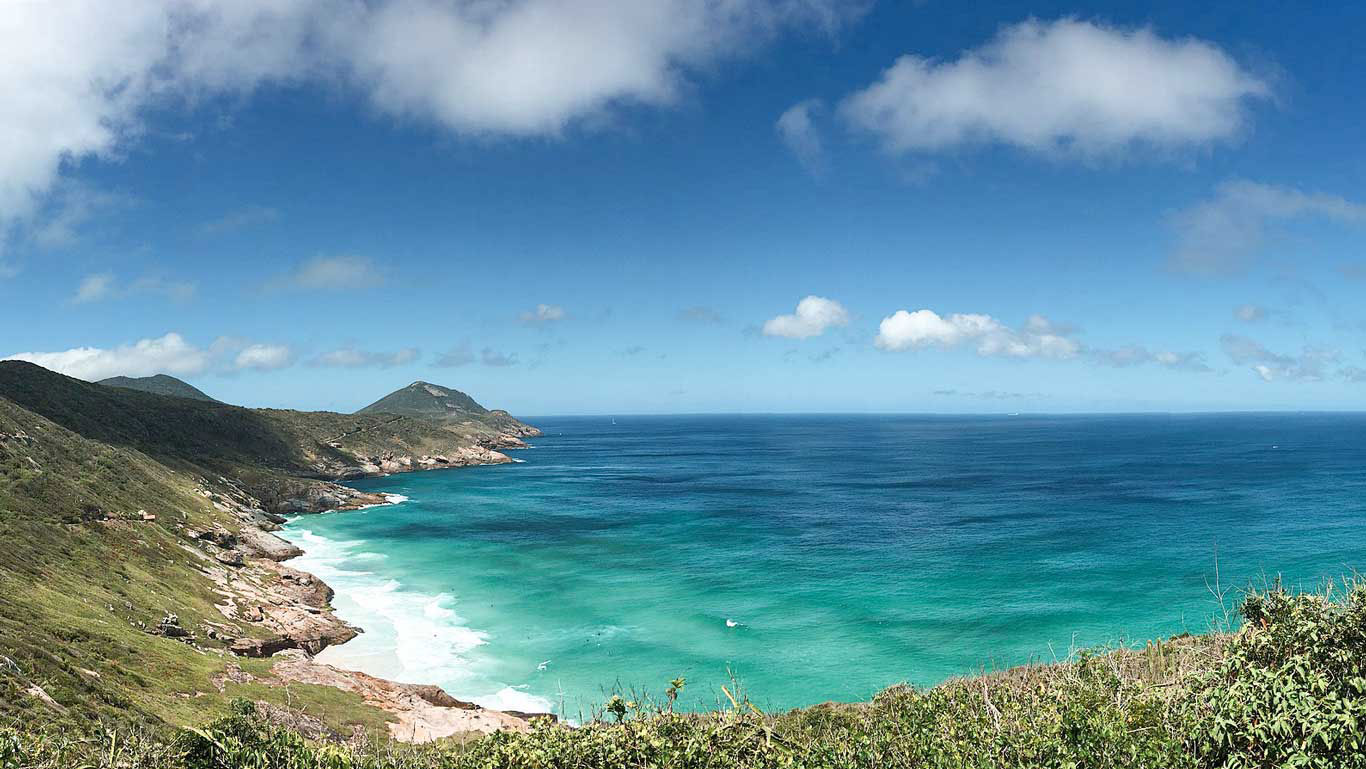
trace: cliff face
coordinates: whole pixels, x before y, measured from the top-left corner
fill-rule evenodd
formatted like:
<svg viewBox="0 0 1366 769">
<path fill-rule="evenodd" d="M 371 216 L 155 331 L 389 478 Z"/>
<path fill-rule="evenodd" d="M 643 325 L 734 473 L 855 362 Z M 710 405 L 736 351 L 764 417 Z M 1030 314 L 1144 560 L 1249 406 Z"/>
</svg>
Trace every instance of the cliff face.
<svg viewBox="0 0 1366 769">
<path fill-rule="evenodd" d="M 0 713 L 39 711 L 38 715 L 192 724 L 223 711 L 231 697 L 249 696 L 279 709 L 324 714 L 324 727 L 343 735 L 360 723 L 373 733 L 416 720 L 439 729 L 513 728 L 525 721 L 460 704 L 460 713 L 431 710 L 454 706 L 417 702 L 407 689 L 371 679 L 345 687 L 346 697 L 327 687 L 354 675 L 313 664 L 310 656 L 359 632 L 332 614 L 330 588 L 318 578 L 284 565 L 301 551 L 272 533 L 282 521 L 278 511 L 311 512 L 385 503 L 383 497 L 338 485 L 330 479 L 359 474 L 508 460 L 478 440 L 513 446 L 518 441 L 486 426 L 474 431 L 451 430 L 415 419 L 258 410 L 85 383 L 27 364 L 0 363 Z"/>
</svg>

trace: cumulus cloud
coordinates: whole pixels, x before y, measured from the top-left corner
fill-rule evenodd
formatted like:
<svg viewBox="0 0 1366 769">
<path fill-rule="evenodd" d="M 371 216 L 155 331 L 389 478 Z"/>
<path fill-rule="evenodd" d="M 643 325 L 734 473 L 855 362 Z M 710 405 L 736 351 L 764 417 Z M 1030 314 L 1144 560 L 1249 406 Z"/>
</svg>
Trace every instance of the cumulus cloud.
<svg viewBox="0 0 1366 769">
<path fill-rule="evenodd" d="M 83 347 L 53 352 L 24 352 L 6 356 L 3 360 L 24 360 L 73 377 L 93 381 L 114 376 L 146 376 L 161 373 L 176 375 L 193 375 L 207 373 L 227 374 L 246 369 L 262 371 L 285 367 L 293 363 L 293 351 L 286 345 L 256 343 L 232 337 L 219 337 L 207 349 L 191 343 L 178 333 L 170 332 L 161 337 L 145 339 L 111 348 Z"/>
<path fill-rule="evenodd" d="M 256 343 L 248 345 L 239 351 L 233 361 L 235 368 L 241 370 L 271 371 L 289 366 L 293 361 L 293 354 L 291 348 L 286 345 Z"/>
<path fill-rule="evenodd" d="M 808 99 L 793 106 L 783 112 L 776 122 L 775 127 L 782 141 L 809 173 L 819 174 L 824 169 L 824 155 L 823 144 L 820 133 L 813 120 L 813 116 L 823 108 L 822 102 L 816 99 Z"/>
<path fill-rule="evenodd" d="M 1221 348 L 1234 364 L 1247 366 L 1261 379 L 1268 382 L 1281 380 L 1302 381 L 1321 381 L 1329 375 L 1329 367 L 1339 362 L 1341 354 L 1328 348 L 1307 345 L 1297 354 L 1276 353 L 1251 338 L 1239 335 L 1225 334 L 1220 339 Z"/>
<path fill-rule="evenodd" d="M 369 258 L 353 255 L 316 256 L 303 262 L 290 272 L 275 278 L 267 284 L 267 288 L 277 290 L 299 290 L 308 291 L 347 290 L 373 287 L 383 282 L 383 277 Z"/>
<path fill-rule="evenodd" d="M 178 333 L 170 333 L 158 338 L 141 340 L 137 342 L 112 348 L 82 347 L 56 352 L 24 352 L 8 356 L 4 359 L 27 361 L 70 376 L 91 381 L 117 376 L 146 376 L 159 373 L 190 375 L 202 373 L 210 366 L 210 356 L 206 351 L 189 343 Z"/>
<path fill-rule="evenodd" d="M 799 301 L 793 314 L 780 315 L 770 319 L 763 324 L 762 331 L 763 335 L 797 339 L 805 339 L 823 334 L 830 327 L 848 325 L 850 317 L 846 309 L 837 301 L 813 295 L 809 295 Z"/>
<path fill-rule="evenodd" d="M 0 143 L 0 223 L 29 213 L 66 163 L 115 155 L 146 128 L 142 122 L 150 106 L 178 105 L 216 94 L 245 94 L 265 83 L 327 82 L 356 92 L 382 113 L 429 122 L 459 134 L 556 135 L 575 123 L 597 119 L 625 105 L 669 105 L 676 100 L 690 72 L 724 58 L 742 55 L 785 29 L 797 26 L 831 29 L 861 12 L 866 4 L 819 0 L 605 0 L 589 3 L 537 0 L 501 2 L 422 0 L 143 0 L 133 3 L 71 2 L 10 2 L 0 20 L 0 103 L 4 142 Z"/>
<path fill-rule="evenodd" d="M 1111 153 L 1137 144 L 1170 149 L 1235 137 L 1244 123 L 1247 102 L 1269 96 L 1269 85 L 1244 70 L 1215 44 L 1191 38 L 1165 39 L 1149 28 L 1125 29 L 1074 19 L 1046 22 L 1032 20 L 1002 29 L 993 40 L 950 61 L 938 61 L 911 54 L 900 57 L 875 83 L 845 99 L 840 112 L 851 124 L 878 137 L 890 152 L 934 152 L 972 144 L 1002 143 L 1033 151 L 1090 155 Z"/>
<path fill-rule="evenodd" d="M 566 312 L 560 305 L 538 304 L 534 309 L 519 314 L 519 321 L 528 325 L 543 325 L 563 320 L 566 316 Z"/>
<path fill-rule="evenodd" d="M 367 351 L 348 346 L 324 352 L 308 362 L 310 366 L 352 368 L 366 368 L 370 367 L 387 368 L 408 364 L 417 360 L 420 355 L 419 349 L 411 347 L 392 352 Z"/>
<path fill-rule="evenodd" d="M 954 314 L 944 317 L 929 309 L 912 311 L 899 310 L 881 321 L 874 343 L 880 350 L 897 351 L 935 347 L 945 349 L 971 343 L 979 355 L 989 357 L 1066 359 L 1076 357 L 1082 350 L 1081 344 L 1070 337 L 1071 330 L 1057 325 L 1040 315 L 1031 316 L 1020 329 L 1011 328 L 988 314 Z"/>
<path fill-rule="evenodd" d="M 1278 224 L 1301 219 L 1315 219 L 1347 223 L 1366 223 L 1366 204 L 1351 201 L 1339 196 L 1320 193 L 1306 193 L 1296 189 L 1239 180 L 1221 184 L 1213 196 L 1175 214 L 1171 220 L 1176 236 L 1176 244 L 1170 260 L 1172 267 L 1180 271 L 1201 274 L 1221 274 L 1244 270 L 1262 246 L 1271 228 Z"/>
</svg>

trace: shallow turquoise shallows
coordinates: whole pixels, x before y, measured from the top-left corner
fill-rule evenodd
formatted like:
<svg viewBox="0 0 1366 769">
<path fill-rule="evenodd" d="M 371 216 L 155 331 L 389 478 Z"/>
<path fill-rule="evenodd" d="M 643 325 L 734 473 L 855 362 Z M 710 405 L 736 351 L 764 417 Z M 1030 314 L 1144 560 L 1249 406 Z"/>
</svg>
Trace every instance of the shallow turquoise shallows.
<svg viewBox="0 0 1366 769">
<path fill-rule="evenodd" d="M 1074 648 L 1205 631 L 1220 608 L 1211 595 L 1217 557 L 1221 585 L 1239 587 L 1280 576 L 1290 586 L 1311 587 L 1366 564 L 1366 415 L 1213 415 L 1087 417 L 722 416 L 532 419 L 547 432 L 510 465 L 405 474 L 357 483 L 358 488 L 408 497 L 396 505 L 298 518 L 284 532 L 308 551 L 296 564 L 332 583 L 340 615 L 366 630 L 358 640 L 323 652 L 322 660 L 400 680 L 440 684 L 455 696 L 495 707 L 554 711 L 579 719 L 616 691 L 660 693 L 676 676 L 686 676 L 689 707 L 714 706 L 732 675 L 763 709 L 863 699 L 898 681 L 925 685 L 986 668 L 1064 657 Z"/>
</svg>

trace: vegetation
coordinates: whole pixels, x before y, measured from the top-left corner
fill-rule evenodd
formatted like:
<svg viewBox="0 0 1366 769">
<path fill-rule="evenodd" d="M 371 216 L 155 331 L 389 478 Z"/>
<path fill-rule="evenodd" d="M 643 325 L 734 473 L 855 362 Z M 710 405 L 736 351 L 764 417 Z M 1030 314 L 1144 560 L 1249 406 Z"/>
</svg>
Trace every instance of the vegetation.
<svg viewBox="0 0 1366 769">
<path fill-rule="evenodd" d="M 217 402 L 216 400 L 184 381 L 168 375 L 159 374 L 145 377 L 132 377 L 118 376 L 99 380 L 97 384 L 114 387 L 137 390 L 156 394 L 187 398 L 204 401 Z"/>
<path fill-rule="evenodd" d="M 731 707 L 707 713 L 674 712 L 673 702 L 687 681 L 674 680 L 658 702 L 614 696 L 590 722 L 573 729 L 539 720 L 532 731 L 414 746 L 388 741 L 388 714 L 339 689 L 271 682 L 271 659 L 233 658 L 207 628 L 224 627 L 219 592 L 187 545 L 189 532 L 242 526 L 217 495 L 231 493 L 228 471 L 296 478 L 310 466 L 309 453 L 383 438 L 385 426 L 414 422 L 399 439 L 418 443 L 447 426 L 396 415 L 322 415 L 255 410 L 77 382 L 24 364 L 0 364 L 0 769 L 94 767 L 197 769 L 513 769 L 853 767 L 1031 767 L 1184 769 L 1366 766 L 1366 582 L 1350 581 L 1315 594 L 1291 594 L 1274 585 L 1246 595 L 1238 627 L 1129 649 L 1100 650 L 1059 664 L 1029 666 L 949 682 L 929 690 L 895 686 L 868 703 L 823 705 L 772 715 L 727 692 Z M 195 637 L 169 637 L 155 628 L 169 612 Z M 369 426 L 369 436 L 319 440 L 356 425 Z M 249 622 L 231 631 L 253 633 Z"/>
<path fill-rule="evenodd" d="M 411 746 L 372 740 L 347 743 L 312 741 L 270 719 L 256 704 L 238 700 L 229 714 L 200 728 L 156 734 L 138 730 L 94 732 L 85 738 L 38 727 L 0 729 L 0 766 L 53 767 L 81 766 L 312 769 L 436 769 L 605 769 L 618 767 L 741 768 L 1026 767 L 1197 769 L 1257 767 L 1363 767 L 1366 759 L 1366 584 L 1352 581 L 1343 590 L 1295 596 L 1276 587 L 1249 595 L 1242 606 L 1243 625 L 1236 633 L 1191 637 L 1081 657 L 1062 664 L 1025 667 L 980 677 L 955 680 L 929 690 L 895 686 L 867 704 L 818 706 L 773 716 L 762 713 L 740 698 L 727 710 L 703 714 L 673 713 L 671 695 L 663 705 L 645 706 L 616 697 L 608 703 L 601 719 L 574 729 L 542 721 L 528 734 L 500 733 L 482 739 Z M 670 688 L 670 695 L 686 683 L 679 679 Z"/>
</svg>

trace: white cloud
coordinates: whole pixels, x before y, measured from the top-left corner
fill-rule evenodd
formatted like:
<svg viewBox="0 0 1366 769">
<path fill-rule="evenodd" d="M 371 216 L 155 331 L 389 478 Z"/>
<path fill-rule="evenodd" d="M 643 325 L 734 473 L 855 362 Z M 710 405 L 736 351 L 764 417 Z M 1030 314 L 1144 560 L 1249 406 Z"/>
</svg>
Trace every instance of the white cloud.
<svg viewBox="0 0 1366 769">
<path fill-rule="evenodd" d="M 1328 368 L 1340 362 L 1340 355 L 1337 351 L 1326 348 L 1306 345 L 1298 355 L 1275 353 L 1251 338 L 1232 334 L 1224 334 L 1220 340 L 1221 347 L 1234 364 L 1247 366 L 1261 379 L 1268 382 L 1281 380 L 1320 381 L 1328 376 Z"/>
<path fill-rule="evenodd" d="M 8 356 L 6 360 L 24 360 L 73 377 L 93 381 L 114 376 L 146 376 L 159 373 L 190 375 L 202 373 L 210 366 L 210 355 L 203 350 L 187 342 L 178 333 L 169 333 L 159 338 L 141 340 L 135 343 L 108 349 L 86 347 L 57 352 L 26 352 Z"/>
<path fill-rule="evenodd" d="M 977 354 L 986 357 L 1066 359 L 1076 357 L 1082 350 L 1081 344 L 1069 337 L 1070 329 L 1055 325 L 1042 315 L 1032 315 L 1021 329 L 1013 329 L 986 314 L 954 314 L 944 317 L 927 308 L 913 311 L 899 310 L 882 320 L 873 344 L 880 349 L 891 351 L 936 347 L 946 349 L 965 344 L 974 344 Z"/>
<path fill-rule="evenodd" d="M 161 373 L 176 375 L 191 375 L 209 373 L 226 374 L 245 369 L 264 371 L 282 368 L 292 364 L 294 357 L 292 349 L 287 345 L 254 343 L 233 337 L 219 337 L 206 349 L 190 343 L 177 333 L 171 332 L 161 337 L 145 339 L 111 348 L 84 347 L 54 352 L 23 352 L 7 356 L 3 360 L 24 360 L 67 375 L 91 381 L 116 376 L 145 376 Z"/>
<path fill-rule="evenodd" d="M 106 298 L 110 294 L 114 279 L 112 273 L 89 274 L 79 283 L 76 292 L 71 301 L 78 304 L 96 301 Z"/>
<path fill-rule="evenodd" d="M 267 284 L 267 289 L 318 291 L 357 289 L 372 287 L 383 282 L 383 277 L 369 258 L 353 255 L 316 256 L 300 264 L 291 272 L 274 279 Z"/>
<path fill-rule="evenodd" d="M 1002 29 L 995 39 L 948 62 L 911 55 L 901 56 L 873 85 L 848 97 L 840 111 L 852 124 L 877 136 L 891 152 L 933 152 L 971 144 L 1003 143 L 1033 151 L 1095 155 L 1139 145 L 1168 148 L 1203 144 L 1236 136 L 1245 119 L 1245 102 L 1269 96 L 1269 85 L 1245 71 L 1215 44 L 1191 38 L 1166 39 L 1146 28 L 1129 30 L 1071 18 L 1047 22 L 1032 20 Z"/>
<path fill-rule="evenodd" d="M 797 339 L 804 339 L 820 335 L 833 326 L 846 326 L 849 322 L 849 312 L 838 302 L 827 298 L 810 295 L 799 301 L 793 314 L 779 315 L 765 322 L 762 328 L 763 335 Z"/>
<path fill-rule="evenodd" d="M 554 135 L 577 123 L 600 118 L 625 105 L 668 105 L 676 100 L 689 73 L 721 59 L 745 54 L 785 28 L 801 25 L 831 29 L 864 10 L 864 4 L 822 0 L 635 0 L 486 2 L 482 0 L 142 0 L 132 3 L 58 0 L 8 3 L 0 17 L 0 134 L 0 224 L 29 214 L 66 165 L 91 157 L 115 157 L 145 129 L 142 120 L 151 107 L 178 106 L 218 94 L 244 94 L 265 83 L 323 82 L 356 91 L 381 112 L 430 122 L 459 134 Z"/>
<path fill-rule="evenodd" d="M 822 109 L 822 103 L 816 99 L 808 99 L 789 108 L 776 121 L 775 128 L 783 142 L 809 172 L 817 174 L 824 169 L 824 154 L 823 145 L 819 130 L 813 122 L 813 114 Z"/>
<path fill-rule="evenodd" d="M 1239 180 L 1220 184 L 1213 197 L 1174 214 L 1172 221 L 1178 240 L 1171 258 L 1172 267 L 1182 271 L 1203 274 L 1229 273 L 1243 269 L 1264 243 L 1270 228 L 1277 223 L 1306 218 L 1315 218 L 1346 223 L 1366 222 L 1366 204 L 1350 201 L 1340 196 L 1318 193 L 1306 193 L 1296 189 Z"/>
<path fill-rule="evenodd" d="M 292 363 L 293 357 L 291 349 L 285 345 L 256 343 L 246 346 L 234 357 L 234 367 L 238 369 L 247 369 L 261 371 L 275 370 L 286 367 Z"/>
<path fill-rule="evenodd" d="M 519 316 L 519 322 L 530 325 L 542 325 L 562 320 L 566 317 L 566 313 L 562 306 L 545 304 L 538 304 L 533 310 L 521 312 Z"/>
<path fill-rule="evenodd" d="M 322 353 L 308 363 L 314 366 L 353 368 L 372 367 L 387 368 L 406 364 L 417 360 L 420 354 L 416 348 L 405 348 L 391 353 L 360 350 L 354 347 L 344 347 Z"/>
</svg>

